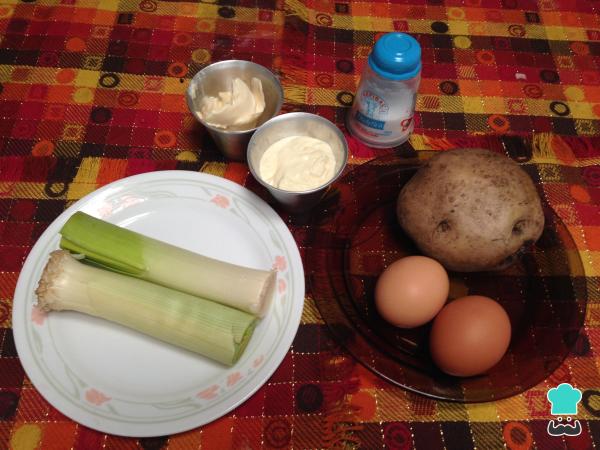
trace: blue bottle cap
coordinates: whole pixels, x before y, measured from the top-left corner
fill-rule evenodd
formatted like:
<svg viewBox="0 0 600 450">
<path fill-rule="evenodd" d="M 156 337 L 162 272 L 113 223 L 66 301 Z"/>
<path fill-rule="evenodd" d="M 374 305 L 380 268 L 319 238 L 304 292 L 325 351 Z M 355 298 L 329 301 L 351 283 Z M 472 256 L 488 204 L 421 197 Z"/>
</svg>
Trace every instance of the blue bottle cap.
<svg viewBox="0 0 600 450">
<path fill-rule="evenodd" d="M 394 80 L 404 80 L 412 78 L 418 74 L 421 69 L 421 48 L 418 42 L 411 36 L 407 34 L 398 32 L 394 32 L 385 34 L 376 42 L 372 51 L 369 56 L 368 62 L 373 71 L 383 78 Z"/>
</svg>

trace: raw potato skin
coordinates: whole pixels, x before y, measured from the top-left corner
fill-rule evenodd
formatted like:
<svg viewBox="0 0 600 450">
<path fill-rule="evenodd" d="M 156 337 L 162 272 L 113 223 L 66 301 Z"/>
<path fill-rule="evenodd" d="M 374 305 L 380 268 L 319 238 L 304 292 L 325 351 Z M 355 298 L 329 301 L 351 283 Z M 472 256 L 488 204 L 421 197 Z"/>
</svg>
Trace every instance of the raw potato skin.
<svg viewBox="0 0 600 450">
<path fill-rule="evenodd" d="M 465 272 L 503 269 L 514 262 L 520 249 L 525 245 L 535 242 L 542 235 L 544 219 L 540 198 L 530 177 L 518 164 L 505 156 L 482 149 L 456 149 L 441 153 L 433 157 L 412 177 L 399 194 L 397 202 L 397 216 L 400 224 L 424 254 L 438 260 L 449 270 Z"/>
</svg>

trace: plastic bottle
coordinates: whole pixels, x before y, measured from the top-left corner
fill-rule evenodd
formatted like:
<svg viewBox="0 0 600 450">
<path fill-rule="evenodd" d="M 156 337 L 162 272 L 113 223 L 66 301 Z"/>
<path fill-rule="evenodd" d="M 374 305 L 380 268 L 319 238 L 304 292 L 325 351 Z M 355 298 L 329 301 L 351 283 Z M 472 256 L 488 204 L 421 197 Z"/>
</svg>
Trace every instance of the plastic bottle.
<svg viewBox="0 0 600 450">
<path fill-rule="evenodd" d="M 350 133 L 368 145 L 374 147 L 393 147 L 401 144 L 409 138 L 414 128 L 414 113 L 417 93 L 420 82 L 421 66 L 421 49 L 419 44 L 413 37 L 403 33 L 394 32 L 383 35 L 374 45 L 362 74 L 359 86 L 351 109 L 347 116 L 347 127 Z"/>
</svg>

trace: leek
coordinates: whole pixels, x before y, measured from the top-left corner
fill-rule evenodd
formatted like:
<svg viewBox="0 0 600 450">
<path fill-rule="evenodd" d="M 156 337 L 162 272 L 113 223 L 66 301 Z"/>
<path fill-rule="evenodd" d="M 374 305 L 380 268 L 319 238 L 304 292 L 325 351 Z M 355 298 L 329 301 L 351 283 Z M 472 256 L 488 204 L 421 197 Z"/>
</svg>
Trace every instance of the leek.
<svg viewBox="0 0 600 450">
<path fill-rule="evenodd" d="M 243 353 L 255 328 L 257 318 L 246 312 L 142 280 L 82 264 L 66 251 L 57 250 L 51 253 L 36 290 L 39 308 L 44 311 L 72 310 L 109 320 L 166 342 L 200 354 L 227 365 L 233 365 Z"/>
<path fill-rule="evenodd" d="M 93 217 L 82 212 L 76 212 L 67 221 L 60 231 L 61 236 L 60 247 L 73 253 L 83 255 L 86 261 L 96 266 L 142 279 L 243 310 L 259 317 L 264 317 L 274 296 L 276 276 L 276 271 L 252 269 L 216 260 L 157 240 Z"/>
</svg>

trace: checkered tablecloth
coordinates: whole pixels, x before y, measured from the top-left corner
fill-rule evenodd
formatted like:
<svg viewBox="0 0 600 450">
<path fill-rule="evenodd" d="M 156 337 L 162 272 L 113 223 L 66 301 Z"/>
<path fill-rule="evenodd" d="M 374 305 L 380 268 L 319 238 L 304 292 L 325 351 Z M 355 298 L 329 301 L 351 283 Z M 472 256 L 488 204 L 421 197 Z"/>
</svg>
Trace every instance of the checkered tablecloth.
<svg viewBox="0 0 600 450">
<path fill-rule="evenodd" d="M 10 0 L 0 4 L 0 449 L 248 449 L 269 448 L 458 449 L 589 449 L 600 446 L 600 282 L 600 2 L 596 0 L 376 0 L 372 1 L 276 0 L 205 0 L 200 2 L 143 0 Z M 48 404 L 26 377 L 16 353 L 11 326 L 12 296 L 23 261 L 41 232 L 72 202 L 112 181 L 138 173 L 167 169 L 200 171 L 224 177 L 244 185 L 270 200 L 248 173 L 247 165 L 224 160 L 205 131 L 187 111 L 183 94 L 191 77 L 208 63 L 231 58 L 251 60 L 272 69 L 283 82 L 286 112 L 299 110 L 318 113 L 341 126 L 372 44 L 380 33 L 397 30 L 411 33 L 423 48 L 423 77 L 417 103 L 416 128 L 409 144 L 396 151 L 410 153 L 464 147 L 486 147 L 506 152 L 510 157 L 535 165 L 547 202 L 564 221 L 577 244 L 587 277 L 588 306 L 585 326 L 569 359 L 548 379 L 520 395 L 497 402 L 468 405 L 433 401 L 386 383 L 356 362 L 332 340 L 309 294 L 306 299 L 302 322 L 292 347 L 272 378 L 246 403 L 215 422 L 179 435 L 142 439 L 107 436 L 74 423 Z M 550 437 L 546 428 L 551 415 L 545 392 L 561 382 L 569 382 L 584 393 L 577 416 L 584 428 L 579 437 Z M 350 168 L 379 155 L 350 137 Z M 306 243 L 306 226 L 283 213 L 302 251 Z"/>
</svg>

